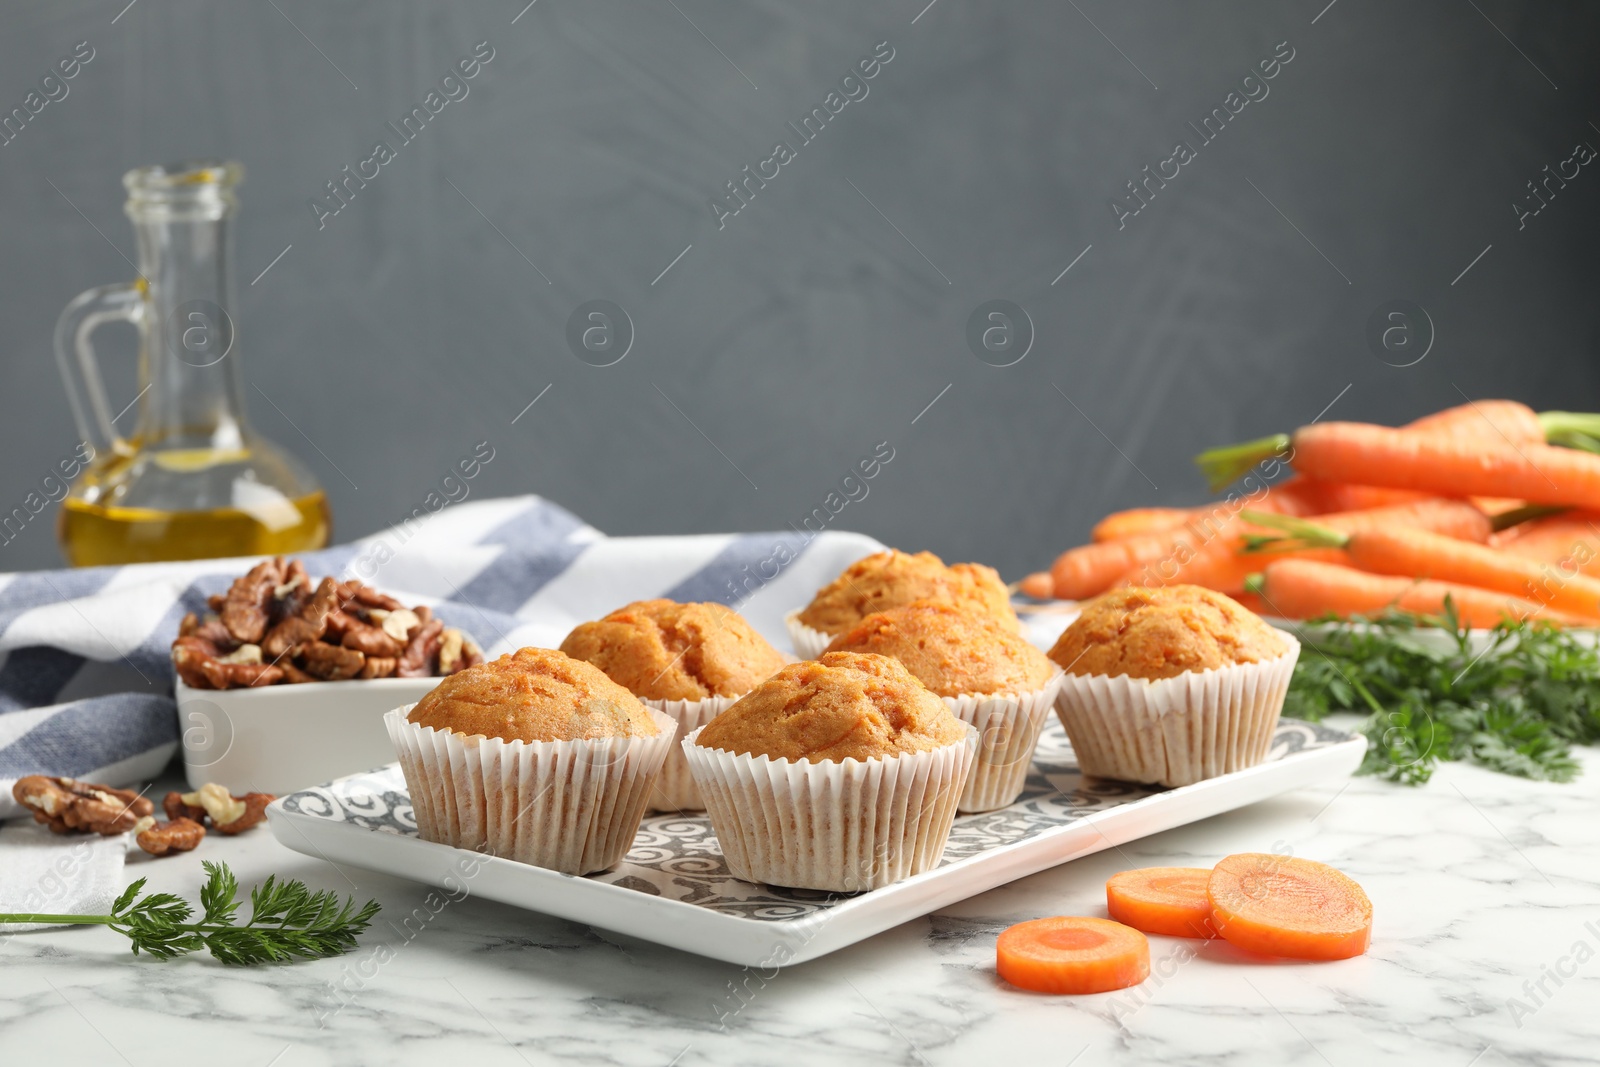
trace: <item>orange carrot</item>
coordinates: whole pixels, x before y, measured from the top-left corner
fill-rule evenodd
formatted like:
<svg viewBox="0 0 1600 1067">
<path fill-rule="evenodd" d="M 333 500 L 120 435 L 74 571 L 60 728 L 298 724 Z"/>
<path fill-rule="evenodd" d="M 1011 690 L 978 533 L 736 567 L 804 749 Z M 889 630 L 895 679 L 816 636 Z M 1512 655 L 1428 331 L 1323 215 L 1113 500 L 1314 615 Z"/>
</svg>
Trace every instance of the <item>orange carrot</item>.
<svg viewBox="0 0 1600 1067">
<path fill-rule="evenodd" d="M 1371 486 L 1321 482 L 1313 479 L 1304 479 L 1305 487 L 1300 494 L 1307 506 L 1302 512 L 1294 513 L 1282 508 L 1282 513 L 1306 517 L 1400 505 L 1430 499 L 1429 495 L 1405 490 L 1388 489 Z"/>
<path fill-rule="evenodd" d="M 1050 572 L 1036 572 L 1026 576 L 1019 584 L 1019 590 L 1026 595 L 1038 599 L 1054 599 L 1054 580 Z"/>
<path fill-rule="evenodd" d="M 1465 440 L 1499 439 L 1517 446 L 1546 443 L 1546 428 L 1538 413 L 1520 402 L 1490 399 L 1471 402 L 1446 409 L 1406 424 L 1401 430 L 1426 432 Z"/>
<path fill-rule="evenodd" d="M 1526 598 L 1556 612 L 1600 620 L 1600 580 L 1573 573 L 1559 574 L 1548 566 L 1487 545 L 1470 543 L 1412 527 L 1378 526 L 1342 533 L 1325 524 L 1246 511 L 1245 517 L 1294 534 L 1289 543 L 1344 550 L 1350 565 L 1371 573 L 1458 583 Z"/>
<path fill-rule="evenodd" d="M 1180 527 L 1192 517 L 1196 509 L 1171 507 L 1142 507 L 1113 512 L 1098 522 L 1091 531 L 1092 540 L 1098 543 L 1123 539 L 1140 535 L 1156 533 Z"/>
<path fill-rule="evenodd" d="M 1121 576 L 1136 568 L 1162 559 L 1172 554 L 1176 545 L 1188 543 L 1194 539 L 1183 530 L 1177 532 L 1150 534 L 1114 541 L 1077 547 L 1062 554 L 1051 567 L 1056 598 L 1075 600 L 1095 596 L 1109 588 Z"/>
<path fill-rule="evenodd" d="M 1490 543 L 1513 555 L 1541 563 L 1554 565 L 1565 571 L 1600 577 L 1600 513 L 1568 512 L 1563 514 L 1513 526 L 1494 535 Z"/>
<path fill-rule="evenodd" d="M 998 975 L 1013 985 L 1038 992 L 1084 994 L 1122 989 L 1142 982 L 1149 974 L 1149 943 L 1143 934 L 1123 924 L 1099 918 L 1064 916 L 1038 919 L 1013 925 L 1000 934 L 996 947 Z"/>
<path fill-rule="evenodd" d="M 1328 865 L 1290 856 L 1247 853 L 1229 856 L 1218 863 L 1210 875 L 1207 892 L 1216 928 L 1229 943 L 1263 954 L 1303 959 L 1332 960 L 1354 957 L 1365 952 L 1371 939 L 1372 904 L 1358 883 Z"/>
<path fill-rule="evenodd" d="M 1114 584 L 1157 586 L 1177 584 L 1193 584 L 1230 594 L 1244 591 L 1247 577 L 1259 571 L 1266 560 L 1279 558 L 1278 552 L 1268 555 L 1242 553 L 1253 536 L 1270 534 L 1271 530 L 1259 524 L 1253 527 L 1241 525 L 1189 552 L 1175 551 L 1162 559 L 1128 572 Z M 1492 533 L 1490 523 L 1483 514 L 1465 502 L 1429 497 L 1413 503 L 1320 516 L 1314 521 L 1340 533 L 1390 527 L 1428 530 L 1449 538 L 1481 543 Z M 1316 559 L 1332 563 L 1348 562 L 1341 547 L 1330 543 L 1322 546 L 1294 546 L 1294 558 Z M 1254 509 L 1248 509 L 1239 516 L 1242 525 Z M 1270 517 L 1256 512 L 1266 524 Z"/>
<path fill-rule="evenodd" d="M 1375 575 L 1335 564 L 1309 560 L 1289 559 L 1266 564 L 1263 572 L 1247 585 L 1266 601 L 1270 613 L 1291 619 L 1312 619 L 1331 613 L 1338 616 L 1371 615 L 1394 609 L 1427 615 L 1442 615 L 1446 596 L 1450 598 L 1459 619 L 1468 626 L 1490 628 L 1505 619 L 1530 619 L 1569 623 L 1580 621 L 1552 611 L 1535 602 L 1467 585 Z"/>
<path fill-rule="evenodd" d="M 1211 923 L 1211 909 L 1206 888 L 1212 871 L 1200 868 L 1157 867 L 1125 871 L 1113 876 L 1106 884 L 1107 906 L 1111 918 L 1146 933 L 1195 938 L 1214 938 L 1218 936 Z"/>
<path fill-rule="evenodd" d="M 1373 449 L 1369 443 L 1357 449 L 1348 429 L 1328 429 L 1358 425 L 1403 440 L 1432 443 L 1422 451 L 1431 456 L 1470 456 L 1479 450 L 1519 452 L 1536 446 L 1561 445 L 1592 452 L 1600 451 L 1600 415 L 1563 412 L 1536 413 L 1515 401 L 1485 400 L 1450 408 L 1397 429 L 1349 423 L 1326 423 L 1304 427 L 1295 435 L 1278 435 L 1204 452 L 1195 459 L 1213 489 L 1222 489 L 1267 459 L 1291 457 L 1296 470 L 1317 480 L 1423 492 L 1440 495 L 1524 498 L 1520 492 L 1502 492 L 1492 489 L 1454 489 L 1429 481 L 1374 479 L 1371 474 L 1387 464 L 1375 461 L 1395 454 L 1393 443 L 1383 456 L 1369 456 Z M 1300 434 L 1307 434 L 1307 441 L 1319 441 L 1319 429 L 1324 439 L 1330 433 L 1344 445 L 1343 454 L 1359 461 L 1343 465 L 1302 464 Z"/>
<path fill-rule="evenodd" d="M 1459 497 L 1474 495 L 1511 497 L 1536 503 L 1600 508 L 1600 455 L 1541 444 L 1515 446 L 1486 440 L 1465 441 L 1436 436 L 1411 434 L 1376 426 L 1354 423 L 1322 423 L 1303 428 L 1293 436 L 1295 468 L 1322 479 L 1385 486 Z"/>
</svg>

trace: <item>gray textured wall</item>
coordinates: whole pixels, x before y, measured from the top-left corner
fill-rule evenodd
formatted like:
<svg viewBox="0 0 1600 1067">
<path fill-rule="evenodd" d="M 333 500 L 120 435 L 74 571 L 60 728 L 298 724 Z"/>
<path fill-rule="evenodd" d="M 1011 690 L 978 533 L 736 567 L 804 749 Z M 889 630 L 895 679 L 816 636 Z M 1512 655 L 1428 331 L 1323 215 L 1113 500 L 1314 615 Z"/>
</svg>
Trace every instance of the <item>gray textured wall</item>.
<svg viewBox="0 0 1600 1067">
<path fill-rule="evenodd" d="M 541 492 L 612 534 L 771 528 L 799 520 L 876 441 L 891 441 L 896 457 L 837 521 L 892 543 L 996 563 L 1011 578 L 1044 563 L 1110 508 L 1202 496 L 1186 457 L 1203 447 L 1304 423 L 1346 389 L 1330 416 L 1399 421 L 1469 396 L 1513 395 L 1541 407 L 1600 408 L 1595 347 L 1600 166 L 1590 165 L 1522 228 L 1510 205 L 1581 140 L 1600 146 L 1594 6 L 1480 0 L 1236 3 L 895 0 L 588 2 L 487 3 L 107 2 L 8 4 L 0 15 L 0 103 L 8 111 L 74 42 L 89 40 L 96 58 L 0 155 L 1 504 L 16 504 L 76 439 L 48 345 L 57 311 L 81 288 L 127 277 L 132 246 L 117 178 L 128 167 L 203 154 L 245 163 L 237 259 L 240 343 L 246 369 L 343 473 L 251 391 L 256 425 L 305 459 L 330 489 L 340 535 L 366 533 L 410 510 L 478 439 L 498 449 L 475 493 Z M 353 202 L 320 230 L 306 202 L 482 40 L 494 60 Z M 747 163 L 753 166 L 881 40 L 895 58 L 720 232 L 706 201 Z M 1403 370 L 1379 362 L 1362 337 L 1370 312 L 1393 297 L 1420 302 L 1437 326 L 1428 358 Z M 1025 306 L 1038 336 L 1023 362 L 999 369 L 975 359 L 963 337 L 971 311 L 993 297 Z M 578 361 L 564 342 L 569 313 L 597 297 L 627 308 L 638 336 L 626 360 L 602 369 Z M 1211 145 L 1190 130 L 1284 40 L 1295 56 Z M 1121 230 L 1109 200 L 1185 138 L 1198 155 Z M 43 522 L 0 550 L 0 569 L 49 566 L 60 558 Z M 136 393 L 126 355 L 113 390 Z"/>
</svg>

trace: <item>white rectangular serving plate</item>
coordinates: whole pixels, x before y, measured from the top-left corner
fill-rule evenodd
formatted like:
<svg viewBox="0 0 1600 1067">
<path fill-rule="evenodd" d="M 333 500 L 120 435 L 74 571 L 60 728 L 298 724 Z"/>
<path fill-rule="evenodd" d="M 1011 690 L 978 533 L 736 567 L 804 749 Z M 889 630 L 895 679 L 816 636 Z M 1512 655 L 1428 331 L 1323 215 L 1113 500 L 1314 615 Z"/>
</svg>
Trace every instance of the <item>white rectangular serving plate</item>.
<svg viewBox="0 0 1600 1067">
<path fill-rule="evenodd" d="M 1319 782 L 1348 776 L 1359 766 L 1367 743 L 1362 738 L 1318 724 L 1281 720 L 1267 761 L 1252 768 L 1171 790 L 1083 778 L 1059 722 L 1051 719 L 1041 739 L 1027 785 L 1018 802 L 996 812 L 957 817 L 940 867 L 887 887 L 853 895 L 755 885 L 729 875 L 705 814 L 651 815 L 644 819 L 631 851 L 616 868 L 596 875 L 577 877 L 419 839 L 404 781 L 397 764 L 282 797 L 268 808 L 270 826 L 281 844 L 312 857 L 359 866 L 440 887 L 457 900 L 464 892 L 737 964 L 765 968 L 812 960 L 965 898 L 1073 859 Z"/>
</svg>

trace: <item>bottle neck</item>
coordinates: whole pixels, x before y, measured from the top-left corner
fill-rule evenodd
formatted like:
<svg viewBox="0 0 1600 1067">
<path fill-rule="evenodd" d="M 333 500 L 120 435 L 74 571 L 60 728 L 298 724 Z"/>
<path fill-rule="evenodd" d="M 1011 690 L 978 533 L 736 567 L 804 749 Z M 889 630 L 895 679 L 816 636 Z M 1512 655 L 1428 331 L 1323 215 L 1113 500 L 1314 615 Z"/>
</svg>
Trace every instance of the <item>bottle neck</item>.
<svg viewBox="0 0 1600 1067">
<path fill-rule="evenodd" d="M 141 447 L 227 451 L 245 449 L 248 432 L 245 421 L 231 275 L 232 212 L 142 211 L 130 205 L 137 240 L 141 275 L 146 288 L 144 346 L 141 356 L 141 397 L 137 436 Z"/>
</svg>

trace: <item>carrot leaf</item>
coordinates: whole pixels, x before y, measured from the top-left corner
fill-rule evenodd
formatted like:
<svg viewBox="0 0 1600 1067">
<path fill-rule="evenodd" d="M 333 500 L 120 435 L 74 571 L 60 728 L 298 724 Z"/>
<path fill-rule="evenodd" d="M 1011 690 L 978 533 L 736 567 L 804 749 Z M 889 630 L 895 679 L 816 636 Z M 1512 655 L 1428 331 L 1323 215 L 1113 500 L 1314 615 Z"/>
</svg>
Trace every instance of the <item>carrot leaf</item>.
<svg viewBox="0 0 1600 1067">
<path fill-rule="evenodd" d="M 1430 617 L 1394 612 L 1348 625 L 1320 619 L 1308 636 L 1285 702 L 1285 715 L 1316 721 L 1335 711 L 1365 713 L 1361 729 L 1369 742 L 1362 771 L 1410 785 L 1427 782 L 1439 760 L 1468 760 L 1499 772 L 1535 779 L 1569 782 L 1580 772 L 1570 746 L 1600 742 L 1600 652 L 1573 634 L 1542 622 L 1505 622 L 1475 641 L 1448 601 L 1443 616 Z"/>
</svg>

